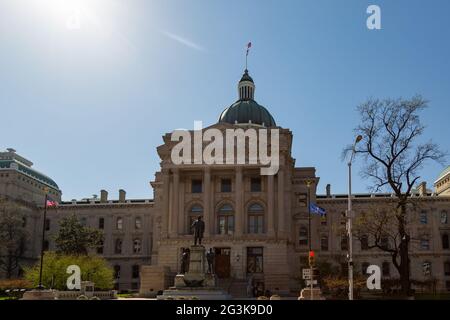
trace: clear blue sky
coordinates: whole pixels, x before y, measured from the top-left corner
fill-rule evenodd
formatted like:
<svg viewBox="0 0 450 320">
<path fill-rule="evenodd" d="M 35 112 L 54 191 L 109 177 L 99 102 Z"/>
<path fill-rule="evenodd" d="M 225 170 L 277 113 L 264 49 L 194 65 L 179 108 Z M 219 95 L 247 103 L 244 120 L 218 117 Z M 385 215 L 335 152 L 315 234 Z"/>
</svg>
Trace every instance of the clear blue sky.
<svg viewBox="0 0 450 320">
<path fill-rule="evenodd" d="M 422 118 L 427 127 L 425 138 L 431 138 L 445 150 L 450 150 L 450 107 L 450 26 L 448 21 L 450 1 L 312 0 L 308 1 L 168 0 L 160 1 L 132 0 L 0 0 L 0 149 L 12 147 L 35 163 L 35 168 L 51 176 L 59 185 L 65 199 L 89 197 L 105 187 L 115 199 L 121 187 L 133 198 L 148 198 L 153 196 L 149 183 L 160 166 L 156 147 L 162 143 L 162 135 L 176 128 L 192 128 L 194 120 L 202 120 L 205 125 L 215 123 L 221 111 L 237 99 L 236 85 L 243 71 L 245 45 L 250 39 L 253 44 L 249 60 L 249 70 L 256 83 L 256 100 L 269 109 L 279 125 L 291 129 L 294 135 L 293 152 L 297 166 L 315 166 L 320 179 L 319 191 L 323 193 L 326 184 L 331 182 L 333 193 L 346 192 L 346 166 L 340 158 L 342 148 L 353 140 L 352 129 L 358 122 L 355 106 L 370 97 L 406 97 L 419 93 L 431 102 Z M 382 11 L 382 30 L 371 31 L 366 28 L 366 9 L 369 4 L 378 4 Z M 431 184 L 442 169 L 441 165 L 431 164 L 422 171 L 423 179 Z M 355 176 L 355 191 L 367 191 L 367 182 Z M 79 11 L 79 24 L 67 21 Z"/>
</svg>

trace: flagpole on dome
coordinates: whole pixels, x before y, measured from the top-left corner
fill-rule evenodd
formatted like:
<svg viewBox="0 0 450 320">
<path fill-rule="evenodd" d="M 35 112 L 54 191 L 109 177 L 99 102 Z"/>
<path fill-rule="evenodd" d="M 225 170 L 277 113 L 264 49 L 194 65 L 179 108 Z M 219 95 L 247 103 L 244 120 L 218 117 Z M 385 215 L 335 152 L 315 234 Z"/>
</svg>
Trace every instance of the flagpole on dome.
<svg viewBox="0 0 450 320">
<path fill-rule="evenodd" d="M 249 49 L 251 48 L 252 44 L 251 42 L 248 42 L 246 52 L 246 59 L 245 66 L 245 70 L 247 70 L 248 63 L 248 59 Z"/>
</svg>

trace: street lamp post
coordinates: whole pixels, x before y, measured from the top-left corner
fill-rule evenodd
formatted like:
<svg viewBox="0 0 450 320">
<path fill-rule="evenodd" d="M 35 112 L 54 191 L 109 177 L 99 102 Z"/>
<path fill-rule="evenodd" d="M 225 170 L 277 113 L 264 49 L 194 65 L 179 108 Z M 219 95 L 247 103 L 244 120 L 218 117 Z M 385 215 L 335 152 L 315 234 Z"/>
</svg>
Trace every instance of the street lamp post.
<svg viewBox="0 0 450 320">
<path fill-rule="evenodd" d="M 354 158 L 356 150 L 356 144 L 361 141 L 363 137 L 359 134 L 356 138 L 352 148 L 352 152 L 348 164 L 348 209 L 346 213 L 347 222 L 348 242 L 348 269 L 349 291 L 349 300 L 353 300 L 354 285 L 353 276 L 353 256 L 352 233 L 352 220 L 353 216 L 352 207 L 352 162 Z"/>
<path fill-rule="evenodd" d="M 311 226 L 311 207 L 310 203 L 311 199 L 310 188 L 311 190 L 311 184 L 314 182 L 311 180 L 307 180 L 306 183 L 308 190 L 307 196 L 308 214 L 308 222 L 309 228 L 308 232 L 309 256 L 310 257 L 312 250 L 312 239 L 311 235 L 312 231 Z M 311 258 L 309 258 L 310 275 L 310 300 L 313 300 L 313 283 L 314 279 L 313 274 L 313 266 L 311 262 Z"/>
</svg>

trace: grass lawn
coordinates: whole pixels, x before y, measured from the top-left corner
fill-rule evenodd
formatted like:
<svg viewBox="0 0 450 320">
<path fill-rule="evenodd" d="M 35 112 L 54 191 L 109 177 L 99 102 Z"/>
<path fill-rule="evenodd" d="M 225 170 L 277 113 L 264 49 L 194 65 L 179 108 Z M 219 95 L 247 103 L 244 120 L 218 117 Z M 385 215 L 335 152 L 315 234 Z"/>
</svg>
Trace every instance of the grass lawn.
<svg viewBox="0 0 450 320">
<path fill-rule="evenodd" d="M 117 297 L 120 298 L 134 298 L 133 294 L 129 293 L 123 293 L 121 294 L 117 294 Z"/>
</svg>

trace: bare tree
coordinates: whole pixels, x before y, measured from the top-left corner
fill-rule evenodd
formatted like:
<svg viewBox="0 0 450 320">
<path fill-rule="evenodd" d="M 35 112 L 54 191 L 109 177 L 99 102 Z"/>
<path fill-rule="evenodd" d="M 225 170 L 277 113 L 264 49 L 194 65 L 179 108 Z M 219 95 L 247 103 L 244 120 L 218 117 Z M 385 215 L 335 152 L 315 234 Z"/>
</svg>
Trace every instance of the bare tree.
<svg viewBox="0 0 450 320">
<path fill-rule="evenodd" d="M 356 127 L 355 132 L 363 136 L 363 140 L 356 149 L 356 154 L 363 157 L 364 163 L 361 173 L 363 177 L 374 181 L 371 190 L 375 192 L 386 191 L 393 193 L 395 201 L 393 211 L 379 212 L 376 219 L 370 219 L 371 223 L 379 221 L 370 227 L 376 236 L 374 247 L 392 254 L 393 263 L 400 275 L 401 288 L 404 294 L 410 295 L 410 268 L 409 249 L 410 237 L 407 226 L 408 205 L 411 201 L 411 195 L 414 187 L 419 181 L 420 177 L 419 173 L 427 161 L 431 160 L 444 164 L 446 154 L 440 150 L 438 146 L 431 141 L 421 142 L 421 137 L 425 128 L 420 120 L 419 113 L 427 108 L 427 102 L 420 96 L 415 96 L 410 100 L 398 99 L 394 100 L 390 99 L 385 100 L 371 99 L 357 107 L 360 117 L 360 124 Z M 386 234 L 391 234 L 393 246 L 388 248 L 382 244 L 382 236 Z M 344 155 L 351 151 L 351 146 L 344 149 Z"/>
<path fill-rule="evenodd" d="M 23 256 L 25 250 L 26 232 L 24 225 L 24 216 L 20 209 L 16 204 L 2 200 L 0 202 L 0 269 L 4 271 L 7 278 L 12 278 L 20 265 L 20 261 Z"/>
</svg>

